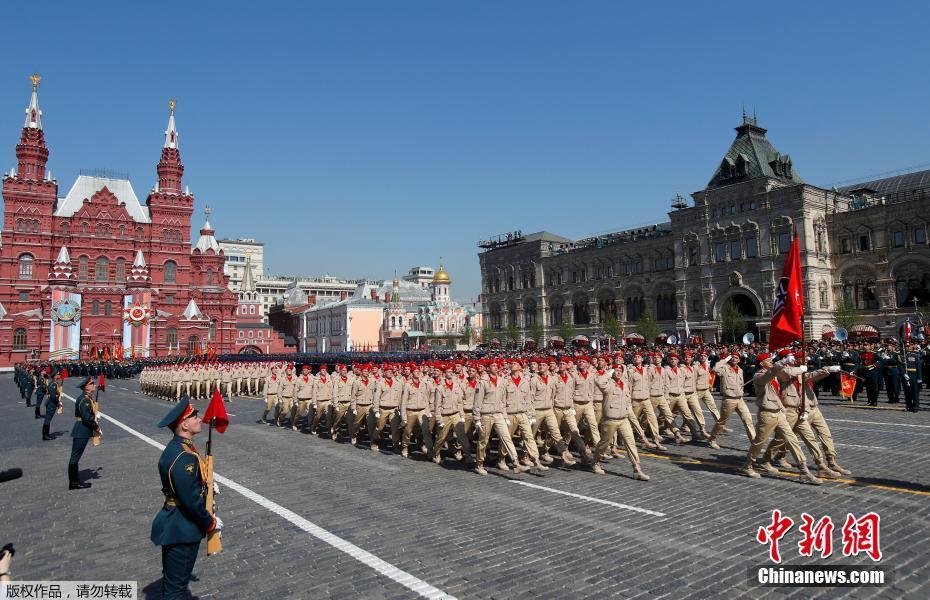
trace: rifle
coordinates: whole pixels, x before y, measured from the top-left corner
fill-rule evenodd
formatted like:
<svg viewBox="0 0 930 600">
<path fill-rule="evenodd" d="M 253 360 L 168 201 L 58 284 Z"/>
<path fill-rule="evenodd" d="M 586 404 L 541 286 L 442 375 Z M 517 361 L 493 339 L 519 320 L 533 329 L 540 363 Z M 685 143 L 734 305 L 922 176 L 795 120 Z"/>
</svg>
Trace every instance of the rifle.
<svg viewBox="0 0 930 600">
<path fill-rule="evenodd" d="M 212 448 L 212 435 L 214 420 L 216 420 L 211 418 L 209 425 L 206 455 L 204 459 L 207 478 L 206 485 L 207 489 L 206 506 L 211 515 L 215 515 L 216 510 L 214 492 L 214 478 Z M 214 531 L 207 534 L 207 550 L 208 556 L 222 552 L 221 532 Z"/>
</svg>

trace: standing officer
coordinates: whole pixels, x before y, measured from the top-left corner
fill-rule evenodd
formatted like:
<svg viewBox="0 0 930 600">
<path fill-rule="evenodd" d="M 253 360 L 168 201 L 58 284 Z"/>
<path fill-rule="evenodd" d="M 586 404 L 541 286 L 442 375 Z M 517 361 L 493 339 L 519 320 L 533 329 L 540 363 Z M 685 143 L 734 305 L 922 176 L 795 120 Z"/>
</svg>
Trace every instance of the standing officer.
<svg viewBox="0 0 930 600">
<path fill-rule="evenodd" d="M 881 376 L 882 366 L 880 358 L 872 349 L 871 344 L 867 344 L 865 351 L 859 354 L 859 362 L 858 373 L 859 377 L 865 380 L 865 385 L 867 396 L 869 406 L 877 406 L 877 400 Z M 860 388 L 857 382 L 857 390 Z"/>
<path fill-rule="evenodd" d="M 55 440 L 50 434 L 50 424 L 57 411 L 62 409 L 62 371 L 56 371 L 53 382 L 49 385 L 49 389 L 45 405 L 45 411 L 44 421 L 42 429 L 42 437 L 43 441 Z"/>
<path fill-rule="evenodd" d="M 905 355 L 905 372 L 903 377 L 906 408 L 911 412 L 919 412 L 919 396 L 922 382 L 923 368 L 923 357 L 918 342 L 912 340 L 908 345 L 908 349 Z"/>
<path fill-rule="evenodd" d="M 45 397 L 48 391 L 49 383 L 49 373 L 46 368 L 42 368 L 37 378 L 35 413 L 35 418 L 37 419 L 42 418 L 40 412 L 41 405 L 44 403 Z"/>
<path fill-rule="evenodd" d="M 200 432 L 202 423 L 197 411 L 191 407 L 188 398 L 184 397 L 158 425 L 172 429 L 174 436 L 161 455 L 158 466 L 165 501 L 151 526 L 151 542 L 162 547 L 163 578 L 162 583 L 162 599 L 169 600 L 188 597 L 188 586 L 202 539 L 206 534 L 221 530 L 223 526 L 221 519 L 213 516 L 206 504 L 206 467 L 192 440 L 193 436 Z"/>
<path fill-rule="evenodd" d="M 902 378 L 902 366 L 899 356 L 895 351 L 894 344 L 889 341 L 886 350 L 882 356 L 884 363 L 885 389 L 886 387 L 888 398 L 888 403 L 893 404 L 899 403 Z"/>
<path fill-rule="evenodd" d="M 72 449 L 68 466 L 69 490 L 90 488 L 92 483 L 79 481 L 79 462 L 91 438 L 101 436 L 102 432 L 97 421 L 97 407 L 93 396 L 97 385 L 92 377 L 86 377 L 78 387 L 82 393 L 75 403 L 75 423 L 71 432 L 72 442 Z"/>
</svg>

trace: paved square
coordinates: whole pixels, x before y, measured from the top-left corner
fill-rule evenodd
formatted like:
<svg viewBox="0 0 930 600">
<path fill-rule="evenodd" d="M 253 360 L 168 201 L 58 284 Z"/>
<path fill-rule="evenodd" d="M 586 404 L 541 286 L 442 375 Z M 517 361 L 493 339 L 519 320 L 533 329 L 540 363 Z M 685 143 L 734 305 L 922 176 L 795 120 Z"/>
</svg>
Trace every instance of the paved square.
<svg viewBox="0 0 930 600">
<path fill-rule="evenodd" d="M 930 594 L 926 524 L 930 515 L 930 470 L 924 457 L 930 434 L 929 414 L 844 406 L 830 398 L 822 400 L 843 464 L 854 471 L 852 478 L 815 487 L 799 485 L 791 475 L 752 480 L 736 473 L 748 445 L 741 430 L 721 438 L 721 451 L 701 445 L 671 446 L 667 455 L 646 454 L 642 463 L 652 482 L 633 481 L 626 459 L 612 459 L 602 477 L 583 469 L 552 469 L 541 475 L 502 473 L 481 477 L 447 462 L 440 468 L 417 454 L 411 459 L 255 423 L 262 407 L 257 400 L 235 398 L 228 406 L 232 424 L 226 434 L 214 436 L 217 474 L 230 481 L 217 500 L 225 523 L 223 554 L 198 560 L 191 592 L 203 598 L 403 598 L 446 594 L 457 598 L 692 598 L 841 597 L 926 598 Z M 86 451 L 80 469 L 93 483 L 91 490 L 67 491 L 66 462 L 70 450 L 71 404 L 51 424 L 56 441 L 41 442 L 41 424 L 19 398 L 11 376 L 0 377 L 0 468 L 22 467 L 24 478 L 1 484 L 0 543 L 12 542 L 18 547 L 13 570 L 16 580 L 136 579 L 146 598 L 159 598 L 161 552 L 149 542 L 149 525 L 162 503 L 156 464 L 160 451 L 146 439 L 165 444 L 170 435 L 155 426 L 169 405 L 139 393 L 136 380 L 113 380 L 101 397 L 103 443 Z M 776 507 L 797 522 L 780 544 L 786 565 L 872 565 L 871 559 L 842 557 L 840 530 L 848 512 L 859 517 L 873 510 L 881 515 L 882 567 L 894 570 L 894 582 L 880 588 L 768 588 L 750 584 L 747 568 L 767 563 L 767 548 L 755 541 L 756 529 L 768 523 Z M 833 517 L 835 555 L 823 561 L 798 557 L 800 513 Z M 75 397 L 74 378 L 64 388 Z"/>
</svg>

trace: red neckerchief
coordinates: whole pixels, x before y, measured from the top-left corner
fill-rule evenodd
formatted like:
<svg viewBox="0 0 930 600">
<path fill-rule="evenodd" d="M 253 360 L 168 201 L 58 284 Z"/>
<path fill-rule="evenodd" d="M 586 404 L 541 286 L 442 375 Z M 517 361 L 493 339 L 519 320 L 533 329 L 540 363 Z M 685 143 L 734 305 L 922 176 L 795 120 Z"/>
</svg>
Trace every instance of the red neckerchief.
<svg viewBox="0 0 930 600">
<path fill-rule="evenodd" d="M 661 373 L 662 369 L 661 365 L 656 365 L 656 372 L 657 374 Z"/>
<path fill-rule="evenodd" d="M 736 366 L 732 366 L 730 367 L 733 371 L 734 373 L 738 373 L 740 372 L 740 368 L 737 364 Z"/>
<path fill-rule="evenodd" d="M 347 376 L 341 376 L 341 379 L 343 383 L 347 382 Z"/>
<path fill-rule="evenodd" d="M 801 393 L 801 388 L 800 379 L 799 377 L 795 377 L 794 379 L 793 377 L 793 383 L 800 396 Z M 807 383 L 810 390 L 813 391 L 813 383 L 812 381 L 808 381 Z"/>
<path fill-rule="evenodd" d="M 623 380 L 615 380 L 615 384 L 622 389 L 624 388 L 624 384 Z"/>
<path fill-rule="evenodd" d="M 497 378 L 489 375 L 489 379 L 495 387 L 496 385 L 497 387 Z"/>
<path fill-rule="evenodd" d="M 560 376 L 563 382 L 563 383 L 567 383 L 568 378 L 568 374 L 561 374 L 560 372 Z"/>
<path fill-rule="evenodd" d="M 601 375 L 605 374 L 606 371 L 604 370 L 598 369 L 597 372 L 600 376 Z"/>
<path fill-rule="evenodd" d="M 583 371 L 580 371 L 579 374 L 585 379 L 586 379 L 588 375 L 587 372 Z"/>
<path fill-rule="evenodd" d="M 324 375 L 320 377 L 322 383 L 324 384 L 326 383 L 326 379 L 325 375 Z"/>
<path fill-rule="evenodd" d="M 475 389 L 477 384 L 477 379 L 473 380 L 469 380 L 468 383 L 471 388 Z"/>
<path fill-rule="evenodd" d="M 539 375 L 540 379 L 543 380 L 544 384 L 548 384 L 548 376 L 546 375 L 547 376 Z"/>
<path fill-rule="evenodd" d="M 271 377 L 273 381 L 276 380 L 276 374 L 273 374 Z"/>
<path fill-rule="evenodd" d="M 362 378 L 363 385 L 368 386 L 369 382 L 367 378 Z"/>
<path fill-rule="evenodd" d="M 420 385 L 420 382 L 418 381 L 413 381 L 411 382 L 416 389 L 419 389 Z"/>
<path fill-rule="evenodd" d="M 771 381 L 771 384 L 776 393 L 780 393 L 780 388 L 778 383 L 776 379 L 773 378 Z"/>
<path fill-rule="evenodd" d="M 445 387 L 450 391 L 453 389 L 454 385 L 454 381 L 448 381 L 445 383 Z"/>
<path fill-rule="evenodd" d="M 304 375 L 303 378 L 304 381 L 307 382 L 309 381 L 309 377 L 308 375 Z"/>
<path fill-rule="evenodd" d="M 391 387 L 392 387 L 393 382 L 391 378 L 389 378 L 385 377 L 384 380 L 390 388 Z"/>
<path fill-rule="evenodd" d="M 670 367 L 670 368 L 674 374 L 678 375 L 677 367 Z"/>
<path fill-rule="evenodd" d="M 687 365 L 685 365 L 684 368 L 688 369 L 688 371 L 693 373 L 693 370 L 691 366 Z"/>
<path fill-rule="evenodd" d="M 288 375 L 287 378 L 288 381 L 292 381 L 293 380 L 293 376 L 292 375 Z"/>
<path fill-rule="evenodd" d="M 515 385 L 519 386 L 521 381 L 521 378 L 519 377 L 512 377 L 512 380 Z"/>
<path fill-rule="evenodd" d="M 644 367 L 640 366 L 636 366 L 635 368 L 636 368 L 640 375 L 643 375 L 644 373 Z"/>
<path fill-rule="evenodd" d="M 463 373 L 461 374 L 458 375 L 458 376 L 461 381 L 463 381 L 466 379 L 466 375 Z"/>
</svg>

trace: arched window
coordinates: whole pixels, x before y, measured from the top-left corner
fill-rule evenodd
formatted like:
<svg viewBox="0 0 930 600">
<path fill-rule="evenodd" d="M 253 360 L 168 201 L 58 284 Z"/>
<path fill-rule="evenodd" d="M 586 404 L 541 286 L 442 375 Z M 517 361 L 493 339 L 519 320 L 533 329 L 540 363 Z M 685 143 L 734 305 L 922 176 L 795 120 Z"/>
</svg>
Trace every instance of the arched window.
<svg viewBox="0 0 930 600">
<path fill-rule="evenodd" d="M 398 327 L 403 328 L 404 326 L 404 317 L 398 317 Z"/>
<path fill-rule="evenodd" d="M 96 262 L 95 269 L 95 281 L 107 281 L 109 277 L 109 263 L 107 258 L 103 257 L 99 257 Z"/>
<path fill-rule="evenodd" d="M 166 342 L 169 347 L 173 347 L 177 345 L 177 330 L 173 328 L 169 328 L 166 332 Z"/>
<path fill-rule="evenodd" d="M 104 306 L 104 315 L 107 316 L 112 316 L 112 301 L 110 300 L 106 300 Z"/>
<path fill-rule="evenodd" d="M 208 340 L 213 342 L 216 338 L 216 332 L 217 324 L 216 320 L 212 320 L 208 332 Z"/>
<path fill-rule="evenodd" d="M 144 235 L 144 232 L 142 227 L 137 227 L 136 230 L 136 237 L 138 240 L 142 240 Z"/>
<path fill-rule="evenodd" d="M 167 261 L 164 265 L 164 283 L 176 283 L 176 278 L 177 274 L 176 272 L 177 266 L 174 261 Z"/>
<path fill-rule="evenodd" d="M 27 344 L 27 334 L 25 328 L 18 328 L 14 330 L 13 339 L 13 351 L 25 351 Z"/>
<path fill-rule="evenodd" d="M 120 224 L 118 229 L 119 233 L 119 237 L 121 238 L 125 237 L 125 225 L 121 224 Z"/>
<path fill-rule="evenodd" d="M 79 280 L 86 281 L 88 277 L 88 256 L 79 256 Z"/>
<path fill-rule="evenodd" d="M 64 235 L 68 235 L 69 233 L 69 224 L 66 222 L 61 224 L 61 234 Z"/>
<path fill-rule="evenodd" d="M 125 280 L 125 259 L 121 257 L 116 259 L 115 268 L 115 277 L 118 282 Z"/>
<path fill-rule="evenodd" d="M 214 278 L 215 274 L 213 268 L 209 268 L 207 272 L 206 284 L 211 285 L 214 283 Z"/>
<path fill-rule="evenodd" d="M 19 279 L 32 279 L 33 277 L 34 257 L 30 254 L 22 254 L 19 258 Z"/>
<path fill-rule="evenodd" d="M 200 345 L 199 341 L 199 337 L 195 335 L 191 335 L 188 339 L 188 354 L 194 355 L 199 350 Z"/>
<path fill-rule="evenodd" d="M 92 302 L 92 309 L 91 314 L 95 316 L 100 314 L 100 304 L 99 300 L 94 299 Z"/>
<path fill-rule="evenodd" d="M 82 222 L 82 233 L 85 235 L 87 235 L 89 230 L 88 223 L 84 222 L 83 224 Z"/>
</svg>

